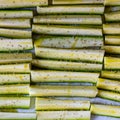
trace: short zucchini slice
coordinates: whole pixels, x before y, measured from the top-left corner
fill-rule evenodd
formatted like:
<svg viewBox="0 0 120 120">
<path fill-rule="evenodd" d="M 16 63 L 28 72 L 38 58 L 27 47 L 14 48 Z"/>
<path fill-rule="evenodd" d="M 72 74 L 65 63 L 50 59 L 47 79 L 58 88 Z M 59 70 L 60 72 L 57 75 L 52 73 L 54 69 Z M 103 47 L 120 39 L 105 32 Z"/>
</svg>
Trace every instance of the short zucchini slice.
<svg viewBox="0 0 120 120">
<path fill-rule="evenodd" d="M 120 1 L 118 0 L 105 0 L 104 4 L 107 6 L 119 6 L 120 5 Z"/>
</svg>

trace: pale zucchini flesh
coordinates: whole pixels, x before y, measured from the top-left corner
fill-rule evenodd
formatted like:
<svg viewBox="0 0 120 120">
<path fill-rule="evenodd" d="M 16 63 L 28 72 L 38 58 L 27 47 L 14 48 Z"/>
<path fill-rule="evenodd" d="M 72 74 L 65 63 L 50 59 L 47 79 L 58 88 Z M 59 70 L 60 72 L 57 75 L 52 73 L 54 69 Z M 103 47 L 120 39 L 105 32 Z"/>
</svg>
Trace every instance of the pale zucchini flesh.
<svg viewBox="0 0 120 120">
<path fill-rule="evenodd" d="M 99 47 L 103 46 L 103 37 L 85 37 L 87 36 L 81 37 L 83 36 L 77 37 L 79 36 L 73 37 L 74 36 L 69 37 L 65 37 L 61 36 L 62 37 L 56 36 L 50 36 L 46 37 L 41 37 L 38 39 L 34 41 L 34 46 L 43 47 L 59 48 L 72 48 L 72 49 L 76 48 L 80 48 L 93 47 L 93 46 L 95 47 Z"/>
<path fill-rule="evenodd" d="M 120 116 L 120 106 L 104 105 L 100 104 L 92 104 L 91 107 L 91 113 L 94 114 L 106 116 L 117 117 L 119 118 Z"/>
<path fill-rule="evenodd" d="M 30 74 L 0 74 L 0 84 L 15 84 L 26 83 L 30 83 Z"/>
<path fill-rule="evenodd" d="M 73 49 L 75 50 L 67 49 L 61 49 L 49 48 L 35 47 L 35 55 L 38 57 L 42 58 L 55 59 L 67 60 L 80 61 L 85 61 L 98 63 L 102 63 L 104 55 L 104 50 L 94 50 L 86 49 L 88 50 L 84 49 L 80 50 L 80 49 L 77 50 Z"/>
<path fill-rule="evenodd" d="M 68 26 L 64 25 L 65 26 L 59 25 L 37 25 L 33 24 L 32 27 L 33 34 L 34 33 L 41 34 L 56 35 L 79 35 L 94 36 L 102 36 L 102 29 L 98 27 L 99 28 L 89 27 L 74 26 L 70 25 L 72 26 Z"/>
<path fill-rule="evenodd" d="M 37 114 L 38 117 L 37 120 L 90 120 L 91 115 L 90 111 L 38 111 Z"/>
<path fill-rule="evenodd" d="M 92 63 L 79 62 L 65 61 L 50 60 L 48 60 L 40 59 L 42 60 L 38 59 L 33 59 L 32 61 L 32 65 L 36 67 L 41 68 L 48 70 L 62 70 L 73 71 L 77 71 L 81 72 L 79 71 L 84 72 L 82 71 L 87 72 L 100 72 L 102 70 L 102 66 L 104 65 L 100 64 Z"/>
<path fill-rule="evenodd" d="M 6 51 L 7 52 L 14 51 L 20 51 L 29 50 L 33 49 L 32 39 L 12 39 L 4 38 L 0 38 L 0 51 L 4 51 L 2 52 Z"/>
<path fill-rule="evenodd" d="M 42 97 L 49 96 L 66 96 L 67 98 L 67 96 L 71 97 L 69 96 L 73 97 L 71 96 L 84 97 L 94 97 L 96 96 L 98 91 L 96 87 L 97 86 L 55 86 L 51 85 L 53 86 L 47 85 L 43 85 L 37 86 L 39 85 L 35 86 L 37 85 L 34 85 L 30 86 L 30 96 L 38 96 Z"/>
<path fill-rule="evenodd" d="M 99 75 L 99 73 L 81 72 L 73 72 L 59 71 L 41 70 L 37 71 L 39 70 L 34 71 L 36 70 L 33 71 L 32 69 L 31 74 L 31 81 L 34 82 L 83 82 L 96 83 L 98 79 Z"/>
<path fill-rule="evenodd" d="M 105 6 L 119 6 L 120 5 L 120 1 L 118 0 L 105 0 L 104 2 Z"/>
<path fill-rule="evenodd" d="M 0 97 L 0 109 L 29 109 L 30 107 L 30 97 Z"/>
<path fill-rule="evenodd" d="M 97 83 L 97 87 L 101 89 L 113 91 L 118 92 L 120 92 L 120 88 L 119 84 L 120 86 L 120 81 L 111 80 L 102 78 L 99 78 Z"/>
<path fill-rule="evenodd" d="M 32 60 L 32 53 L 0 53 L 0 64 L 4 64 L 17 63 L 25 63 L 33 61 Z M 1 47 L 1 46 L 0 45 L 0 47 Z"/>
<path fill-rule="evenodd" d="M 10 112 L 0 112 L 0 120 L 36 120 L 36 114 L 34 113 L 24 113 Z"/>
<path fill-rule="evenodd" d="M 104 6 L 102 5 L 65 5 L 67 6 L 63 5 L 65 6 L 61 5 L 63 6 L 58 5 L 60 6 L 56 6 L 42 7 L 37 7 L 37 13 L 40 14 L 103 14 L 104 12 Z"/>
</svg>

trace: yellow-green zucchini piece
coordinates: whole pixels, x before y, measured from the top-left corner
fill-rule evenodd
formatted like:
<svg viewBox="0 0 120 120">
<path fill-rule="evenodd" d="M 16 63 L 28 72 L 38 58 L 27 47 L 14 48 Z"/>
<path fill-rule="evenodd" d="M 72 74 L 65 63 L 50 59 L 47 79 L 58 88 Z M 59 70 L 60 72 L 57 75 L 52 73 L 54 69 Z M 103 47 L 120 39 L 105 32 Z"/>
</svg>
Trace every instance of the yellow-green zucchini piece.
<svg viewBox="0 0 120 120">
<path fill-rule="evenodd" d="M 104 69 L 113 70 L 120 70 L 120 58 L 118 57 L 104 57 Z"/>
<path fill-rule="evenodd" d="M 98 92 L 97 96 L 103 98 L 116 101 L 120 102 L 120 93 L 113 92 L 109 91 L 102 90 L 98 90 Z"/>
<path fill-rule="evenodd" d="M 120 80 L 120 71 L 110 71 L 105 70 L 101 71 L 101 77 L 106 78 L 113 79 Z"/>
<path fill-rule="evenodd" d="M 102 70 L 102 66 L 104 65 L 100 64 L 92 63 L 79 62 L 65 61 L 50 60 L 38 59 L 33 59 L 32 61 L 32 65 L 36 67 L 41 68 L 48 70 L 48 69 L 51 70 L 62 70 L 73 71 L 77 71 L 81 72 L 79 71 L 84 72 L 82 71 L 87 72 L 100 72 Z"/>
<path fill-rule="evenodd" d="M 48 98 L 41 98 L 37 97 L 35 101 L 35 109 L 38 111 L 43 110 L 41 111 L 46 110 L 50 110 L 48 111 L 53 110 L 89 110 L 90 106 L 90 102 L 88 101 L 74 100 L 63 100 Z"/>
<path fill-rule="evenodd" d="M 17 83 L 15 84 L 26 83 L 30 83 L 30 74 L 0 74 L 0 84 L 12 84 Z"/>
<path fill-rule="evenodd" d="M 26 109 L 30 108 L 30 97 L 0 97 L 0 109 L 18 109 L 16 108 L 21 109 Z"/>
<path fill-rule="evenodd" d="M 24 64 L 20 63 L 22 64 L 10 64 L 4 65 L 0 65 L 0 73 L 30 73 L 30 64 L 28 63 L 22 63 Z"/>
<path fill-rule="evenodd" d="M 30 86 L 30 96 L 39 96 L 43 97 L 48 96 L 67 96 L 71 97 L 69 96 L 73 97 L 71 96 L 86 97 L 95 97 L 97 95 L 98 91 L 96 87 L 97 86 L 64 86 L 56 85 L 58 86 L 48 85 L 39 85 L 41 86 L 37 85 L 34 85 Z"/>
<path fill-rule="evenodd" d="M 118 117 L 119 119 L 120 115 L 120 106 L 107 105 L 99 104 L 92 104 L 91 107 L 91 113 L 94 114 L 105 116 Z"/>
<path fill-rule="evenodd" d="M 18 51 L 29 50 L 33 49 L 33 46 L 32 39 L 16 39 L 4 38 L 0 38 L 0 51 L 4 51 L 2 52 L 6 51 L 7 52 L 14 51 Z"/>
<path fill-rule="evenodd" d="M 0 120 L 36 120 L 36 113 L 24 113 L 10 112 L 0 112 Z"/>
<path fill-rule="evenodd" d="M 92 37 L 82 36 L 84 37 L 80 36 L 74 36 L 76 37 L 72 36 L 71 37 L 69 36 L 59 36 L 61 37 L 57 36 L 47 36 L 45 37 L 40 37 L 40 38 L 35 40 L 34 42 L 34 46 L 40 47 L 44 47 L 57 48 L 72 48 L 72 49 L 76 48 L 80 48 L 93 47 L 99 47 L 103 46 L 103 37 Z"/>
<path fill-rule="evenodd" d="M 65 5 L 67 6 L 63 5 L 58 5 L 60 6 L 55 6 L 41 7 L 38 6 L 37 9 L 37 13 L 40 14 L 103 14 L 104 12 L 104 6 L 102 5 Z"/>
<path fill-rule="evenodd" d="M 29 94 L 29 84 L 17 84 L 15 85 L 1 85 L 0 88 L 0 95 L 3 95 L 8 94 L 6 95 L 13 94 L 17 94 L 15 95 L 22 94 Z"/>
<path fill-rule="evenodd" d="M 4 64 L 17 63 L 25 63 L 33 61 L 32 60 L 32 53 L 0 53 L 0 64 Z"/>
<path fill-rule="evenodd" d="M 31 81 L 34 82 L 83 82 L 96 83 L 100 74 L 98 73 L 82 72 L 74 72 L 60 71 L 40 70 L 32 70 L 31 73 Z"/>
<path fill-rule="evenodd" d="M 16 18 L 18 19 L 14 18 L 12 19 L 0 19 L 0 27 L 5 28 L 31 28 L 31 23 L 30 19 L 27 19 L 23 18 L 25 19 L 21 18 Z"/>
<path fill-rule="evenodd" d="M 105 6 L 119 6 L 120 5 L 120 1 L 118 0 L 105 0 L 104 3 Z"/>
<path fill-rule="evenodd" d="M 0 7 L 1 9 L 6 8 L 17 8 L 26 7 L 30 7 L 43 6 L 47 6 L 48 4 L 48 0 L 1 0 L 0 3 L 1 1 Z"/>
<path fill-rule="evenodd" d="M 106 23 L 108 24 L 103 24 L 103 32 L 104 34 L 115 35 L 119 35 L 120 33 L 120 24 L 118 23 L 108 23 L 110 24 Z"/>
<path fill-rule="evenodd" d="M 15 18 L 24 18 L 28 19 L 33 18 L 33 11 L 31 10 L 0 10 L 0 18 L 4 19 L 5 18 L 10 18 L 8 19 Z"/>
<path fill-rule="evenodd" d="M 32 37 L 32 33 L 31 30 L 27 30 L 17 29 L 3 28 L 0 28 L 0 36 L 2 37 L 13 38 L 17 38 L 21 39 L 19 38 L 24 39 L 31 38 Z"/>
<path fill-rule="evenodd" d="M 120 36 L 110 35 L 105 35 L 105 44 L 108 45 L 118 45 L 119 47 L 120 43 Z"/>
<path fill-rule="evenodd" d="M 94 63 L 98 62 L 96 63 L 102 63 L 104 55 L 105 50 L 104 52 L 104 50 L 99 50 L 83 49 L 76 49 L 78 50 L 72 49 L 74 50 L 70 49 L 61 49 L 51 48 L 35 47 L 35 54 L 37 57 L 51 59 L 55 59 L 68 60 L 83 61 L 96 62 Z"/>
<path fill-rule="evenodd" d="M 102 36 L 102 29 L 100 28 L 88 27 L 74 26 L 70 25 L 72 26 L 65 26 L 67 25 L 61 26 L 63 25 L 38 25 L 34 24 L 33 23 L 32 28 L 33 33 L 41 34 L 56 35 L 79 35 L 94 36 Z"/>
<path fill-rule="evenodd" d="M 101 89 L 113 91 L 118 92 L 120 92 L 120 88 L 119 84 L 120 86 L 120 81 L 111 80 L 102 78 L 99 78 L 97 83 L 97 87 Z"/>
<path fill-rule="evenodd" d="M 102 23 L 102 17 L 99 15 L 43 15 L 41 16 L 35 16 L 33 20 L 34 23 L 49 24 L 82 24 L 97 25 L 101 25 Z"/>
</svg>

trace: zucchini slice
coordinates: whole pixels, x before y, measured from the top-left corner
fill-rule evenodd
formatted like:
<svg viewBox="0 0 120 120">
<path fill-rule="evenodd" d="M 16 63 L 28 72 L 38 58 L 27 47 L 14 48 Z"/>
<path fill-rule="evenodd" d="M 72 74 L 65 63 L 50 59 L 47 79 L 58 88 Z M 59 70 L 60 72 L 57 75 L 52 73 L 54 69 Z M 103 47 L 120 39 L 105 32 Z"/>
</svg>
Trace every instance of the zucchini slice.
<svg viewBox="0 0 120 120">
<path fill-rule="evenodd" d="M 120 58 L 118 57 L 104 57 L 104 69 L 109 70 L 120 70 Z"/>
<path fill-rule="evenodd" d="M 38 59 L 33 59 L 32 61 L 32 65 L 37 67 L 39 68 L 43 68 L 49 70 L 47 69 L 52 70 L 60 70 L 75 71 L 79 71 L 84 72 L 82 71 L 89 72 L 100 72 L 102 69 L 103 64 L 102 66 L 102 64 L 90 63 L 79 62 L 65 61 L 50 60 L 46 60 L 40 59 L 42 60 Z"/>
<path fill-rule="evenodd" d="M 76 48 L 80 48 L 93 47 L 99 47 L 103 46 L 103 37 L 89 37 L 85 36 L 81 37 L 83 36 L 79 36 L 73 37 L 74 36 L 69 37 L 68 35 L 68 37 L 62 36 L 61 37 L 57 36 L 48 36 L 46 37 L 41 37 L 38 39 L 34 41 L 34 46 L 39 47 L 47 47 L 52 48 L 50 47 L 55 48 L 72 48 L 72 49 Z"/>
<path fill-rule="evenodd" d="M 34 23 L 49 24 L 82 24 L 97 25 L 101 25 L 102 23 L 102 17 L 99 15 L 49 15 L 45 16 L 47 15 L 44 15 L 40 16 L 35 16 L 33 20 Z"/>
<path fill-rule="evenodd" d="M 38 111 L 42 110 L 40 111 L 49 110 L 49 111 L 52 110 L 89 110 L 90 106 L 90 102 L 88 101 L 73 100 L 62 100 L 47 98 L 41 98 L 37 97 L 36 100 L 35 105 L 35 109 Z"/>
<path fill-rule="evenodd" d="M 31 23 L 30 19 L 26 19 L 20 18 L 18 19 L 15 18 L 11 19 L 0 19 L 0 27 L 5 28 L 31 28 Z"/>
<path fill-rule="evenodd" d="M 29 109 L 30 107 L 30 97 L 0 97 L 0 109 Z"/>
<path fill-rule="evenodd" d="M 106 116 L 117 117 L 119 118 L 120 116 L 120 106 L 107 105 L 97 104 L 92 104 L 91 107 L 91 113 L 94 114 Z"/>
<path fill-rule="evenodd" d="M 37 13 L 40 14 L 103 14 L 104 12 L 104 6 L 102 5 L 65 5 L 67 6 L 63 5 L 65 6 L 61 5 L 62 6 L 58 5 L 60 6 L 55 6 L 43 7 L 39 7 L 38 5 L 37 9 Z"/>
<path fill-rule="evenodd" d="M 94 36 L 102 36 L 102 29 L 98 27 L 99 28 L 89 27 L 74 26 L 70 25 L 72 26 L 68 26 L 64 25 L 66 26 L 58 25 L 37 25 L 33 24 L 32 26 L 32 30 L 34 33 L 41 34 L 56 35 L 79 35 Z"/>
<path fill-rule="evenodd" d="M 0 95 L 11 94 L 17 94 L 15 95 L 22 94 L 29 94 L 29 84 L 18 84 L 14 85 L 3 85 L 5 86 L 1 85 L 0 88 Z"/>
<path fill-rule="evenodd" d="M 29 30 L 24 30 L 18 29 L 20 30 L 16 29 L 12 29 L 4 28 L 0 28 L 0 36 L 3 37 L 13 38 L 17 38 L 21 39 L 19 38 L 24 39 L 31 38 L 32 36 L 32 32 Z"/>
<path fill-rule="evenodd" d="M 0 51 L 4 51 L 2 52 L 6 51 L 7 52 L 14 51 L 18 51 L 29 50 L 33 49 L 32 39 L 14 39 L 4 38 L 0 38 Z"/>
<path fill-rule="evenodd" d="M 4 64 L 17 63 L 25 63 L 33 61 L 32 60 L 32 53 L 0 53 L 0 64 Z M 5 44 L 4 43 L 4 45 L 5 45 Z M 1 46 L 0 45 L 0 47 L 1 47 Z"/>
<path fill-rule="evenodd" d="M 27 18 L 28 19 L 33 18 L 33 11 L 31 10 L 0 10 L 0 18 L 10 18 L 8 19 L 13 18 Z"/>
<path fill-rule="evenodd" d="M 22 64 L 12 64 L 4 65 L 0 65 L 0 73 L 30 73 L 30 64 L 29 63 L 26 63 Z"/>
<path fill-rule="evenodd" d="M 120 86 L 120 81 L 111 80 L 102 78 L 99 78 L 97 83 L 97 87 L 101 89 L 113 91 L 118 92 L 120 92 L 120 88 L 119 84 Z"/>
<path fill-rule="evenodd" d="M 30 74 L 0 74 L 0 84 L 14 84 L 17 83 L 15 84 L 20 83 L 30 83 Z"/>
<path fill-rule="evenodd" d="M 37 120 L 90 120 L 91 115 L 90 111 L 38 111 L 37 114 L 38 117 Z"/>
<path fill-rule="evenodd" d="M 105 0 L 104 3 L 105 6 L 119 6 L 120 5 L 120 1 L 118 0 Z"/>
<path fill-rule="evenodd" d="M 120 80 L 120 71 L 108 71 L 105 70 L 101 71 L 101 77 L 106 78 L 118 80 Z"/>
<path fill-rule="evenodd" d="M 0 120 L 36 120 L 36 114 L 34 113 L 22 113 L 8 112 L 0 112 Z"/>
<path fill-rule="evenodd" d="M 43 6 L 47 6 L 48 4 L 48 0 L 1 0 L 0 8 L 3 8 L 1 9 L 6 8 L 17 8 L 26 7 L 30 7 Z"/>
<path fill-rule="evenodd" d="M 110 91 L 98 90 L 98 92 L 97 96 L 103 98 L 116 101 L 120 102 L 120 93 L 112 92 Z"/>
<path fill-rule="evenodd" d="M 102 50 L 97 50 L 83 49 L 79 50 L 81 49 L 74 50 L 76 49 L 73 50 L 69 49 L 61 49 L 49 48 L 35 47 L 35 52 L 36 56 L 42 58 L 55 59 L 70 60 L 79 61 L 83 61 L 83 62 L 85 61 L 98 63 L 102 63 L 104 55 L 104 52 L 106 51 Z"/>
<path fill-rule="evenodd" d="M 70 97 L 74 96 L 78 97 L 76 96 L 81 97 L 95 97 L 97 95 L 98 91 L 96 87 L 97 86 L 61 86 L 45 85 L 39 85 L 41 86 L 36 85 L 32 85 L 31 87 L 30 85 L 30 96 L 39 96 L 43 97 L 48 96 L 65 96 L 65 97 L 69 96 Z"/>
<path fill-rule="evenodd" d="M 99 75 L 99 73 L 81 72 L 73 72 L 59 71 L 41 70 L 37 71 L 39 70 L 35 71 L 35 70 L 33 71 L 32 69 L 31 74 L 31 81 L 34 82 L 83 82 L 96 83 L 98 79 Z"/>
</svg>

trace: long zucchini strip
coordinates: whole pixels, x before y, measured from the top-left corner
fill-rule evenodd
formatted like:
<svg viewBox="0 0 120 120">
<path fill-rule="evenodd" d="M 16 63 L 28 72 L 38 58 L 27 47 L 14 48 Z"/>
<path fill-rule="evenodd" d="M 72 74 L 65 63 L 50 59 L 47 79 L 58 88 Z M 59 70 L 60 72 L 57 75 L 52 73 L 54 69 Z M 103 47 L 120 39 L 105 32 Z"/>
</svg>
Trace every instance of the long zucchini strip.
<svg viewBox="0 0 120 120">
<path fill-rule="evenodd" d="M 120 58 L 116 57 L 104 57 L 104 69 L 113 70 L 120 70 Z"/>
<path fill-rule="evenodd" d="M 5 28 L 31 28 L 31 24 L 30 19 L 22 19 L 24 18 L 20 19 L 21 18 L 17 19 L 16 18 L 12 19 L 0 19 L 0 27 Z"/>
<path fill-rule="evenodd" d="M 25 63 L 33 61 L 32 60 L 32 53 L 0 53 L 0 64 L 4 64 L 17 63 Z M 1 43 L 1 45 L 2 45 L 2 44 Z M 4 45 L 5 45 L 5 44 L 4 43 Z M 0 47 L 1 47 L 1 46 L 0 45 Z"/>
<path fill-rule="evenodd" d="M 80 50 L 80 49 L 77 50 L 73 49 L 75 50 L 67 49 L 61 49 L 49 48 L 35 47 L 35 52 L 36 56 L 41 58 L 56 59 L 71 60 L 80 61 L 84 61 L 95 62 L 102 63 L 104 55 L 104 50 L 92 50 L 86 49 L 88 50 L 84 49 Z"/>
<path fill-rule="evenodd" d="M 112 100 L 117 101 L 119 101 L 120 103 L 120 93 L 111 92 L 111 91 L 98 90 L 98 92 L 97 96 L 103 98 Z"/>
<path fill-rule="evenodd" d="M 32 30 L 34 33 L 41 34 L 56 35 L 80 35 L 95 36 L 102 36 L 102 29 L 100 28 L 87 27 L 75 26 L 69 26 L 55 25 L 37 25 L 33 24 L 32 26 Z"/>
<path fill-rule="evenodd" d="M 108 24 L 103 24 L 103 33 L 106 34 L 115 35 L 113 34 L 118 35 L 120 34 L 120 24 L 118 23 L 110 23 Z"/>
<path fill-rule="evenodd" d="M 37 13 L 40 14 L 103 14 L 104 12 L 104 6 L 102 5 L 69 5 L 65 6 L 61 5 L 63 6 L 56 6 L 42 7 L 37 7 Z"/>
<path fill-rule="evenodd" d="M 42 96 L 40 97 L 47 96 L 71 96 L 86 97 L 94 97 L 96 96 L 98 91 L 96 87 L 94 86 L 55 86 L 51 85 L 53 86 L 47 85 L 43 85 L 37 86 L 33 85 L 31 86 L 30 87 L 30 96 Z"/>
<path fill-rule="evenodd" d="M 34 23 L 49 24 L 86 24 L 97 25 L 101 25 L 102 23 L 102 19 L 100 15 L 46 15 L 48 16 L 44 15 L 42 16 L 35 16 L 33 20 Z"/>
<path fill-rule="evenodd" d="M 118 11 L 116 12 L 105 13 L 105 21 L 109 22 L 113 22 L 120 21 L 120 12 Z"/>
<path fill-rule="evenodd" d="M 120 116 L 120 106 L 104 105 L 100 104 L 92 104 L 91 107 L 91 113 L 94 114 L 106 116 L 117 117 L 119 118 Z"/>
<path fill-rule="evenodd" d="M 3 85 L 5 86 L 1 85 L 0 88 L 0 95 L 9 94 L 17 94 L 15 95 L 20 94 L 29 94 L 29 84 L 18 84 L 14 85 Z"/>
<path fill-rule="evenodd" d="M 28 18 L 26 19 L 30 18 L 28 19 L 33 18 L 33 11 L 31 10 L 0 10 L 0 18 Z"/>
<path fill-rule="evenodd" d="M 107 45 L 103 46 L 103 47 L 106 53 L 115 54 L 120 54 L 120 46 L 116 46 Z"/>
<path fill-rule="evenodd" d="M 30 50 L 33 48 L 32 39 L 12 39 L 4 38 L 0 38 L 0 51 L 7 51 L 5 52 L 15 51 Z"/>
<path fill-rule="evenodd" d="M 4 65 L 0 65 L 0 73 L 30 73 L 30 64 L 29 63 L 26 63 L 22 64 L 12 64 Z"/>
<path fill-rule="evenodd" d="M 99 78 L 97 83 L 97 87 L 101 89 L 113 91 L 118 92 L 120 92 L 120 88 L 119 84 L 120 86 L 120 81 L 111 80 L 102 78 Z"/>
<path fill-rule="evenodd" d="M 16 29 L 12 29 L 4 28 L 0 28 L 0 36 L 4 37 L 13 38 L 19 38 L 23 39 L 21 38 L 25 39 L 33 37 L 32 36 L 32 34 L 30 30 L 22 30 L 18 29 L 20 30 Z"/>
<path fill-rule="evenodd" d="M 105 70 L 101 71 L 101 77 L 106 78 L 113 79 L 120 80 L 120 71 L 108 71 Z"/>
<path fill-rule="evenodd" d="M 60 70 L 75 71 L 80 71 L 84 72 L 82 71 L 89 72 L 100 72 L 102 69 L 103 64 L 102 66 L 102 64 L 88 63 L 80 62 L 64 61 L 51 60 L 33 59 L 32 61 L 32 65 L 37 67 L 40 68 L 48 69 L 53 70 Z"/>
<path fill-rule="evenodd" d="M 8 112 L 0 112 L 0 120 L 36 120 L 36 114 L 34 113 L 22 113 Z"/>
<path fill-rule="evenodd" d="M 48 0 L 0 0 L 0 4 L 1 2 L 0 7 L 1 8 L 3 9 L 4 8 L 15 8 L 26 7 L 30 7 L 43 6 L 47 6 L 48 4 Z"/>
<path fill-rule="evenodd" d="M 69 37 L 69 36 L 64 37 L 64 36 L 59 37 L 57 36 L 48 36 L 46 37 L 41 37 L 38 39 L 34 41 L 34 46 L 41 47 L 60 48 L 72 48 L 72 49 L 76 48 L 80 48 L 93 47 L 99 47 L 103 46 L 103 37 L 91 37 L 83 36 L 85 37 L 80 36 L 72 37 L 74 36 Z"/>
<path fill-rule="evenodd" d="M 34 82 L 89 82 L 96 83 L 98 79 L 99 75 L 99 73 L 81 72 L 71 72 L 59 71 L 45 70 L 47 71 L 43 70 L 38 70 L 40 71 L 36 70 L 38 71 L 33 70 L 35 71 L 31 71 L 31 81 Z"/>
<path fill-rule="evenodd" d="M 120 45 L 120 36 L 108 35 L 106 35 L 105 38 L 105 44 L 108 45 Z"/>
<path fill-rule="evenodd" d="M 30 74 L 0 74 L 0 84 L 7 84 L 20 83 L 30 83 Z"/>
<path fill-rule="evenodd" d="M 70 5 L 77 4 L 93 4 L 91 5 L 96 4 L 94 5 L 99 4 L 103 4 L 104 2 L 104 0 L 73 0 L 75 1 L 69 0 L 53 0 L 52 4 L 55 5 L 63 5 L 67 4 L 65 5 L 72 4 Z"/>
<path fill-rule="evenodd" d="M 61 100 L 55 99 L 45 98 L 41 98 L 37 97 L 36 100 L 35 105 L 35 109 L 39 111 L 39 110 L 43 110 L 41 111 L 46 110 L 89 110 L 90 106 L 90 102 L 88 101 L 73 100 Z"/>
<path fill-rule="evenodd" d="M 37 111 L 37 116 L 38 116 L 37 120 L 90 120 L 91 115 L 90 111 L 39 111 L 38 113 Z"/>
<path fill-rule="evenodd" d="M 30 97 L 0 97 L 0 109 L 10 109 L 8 108 L 13 109 L 15 109 L 20 108 L 18 109 L 22 108 L 20 109 L 26 109 L 30 108 Z"/>
<path fill-rule="evenodd" d="M 105 6 L 119 6 L 120 5 L 120 1 L 118 0 L 105 0 L 104 2 Z"/>
</svg>

